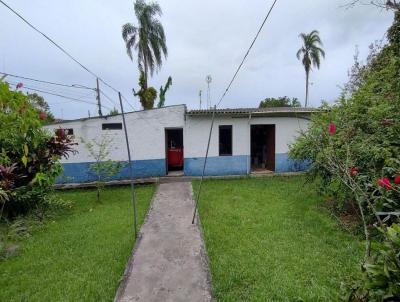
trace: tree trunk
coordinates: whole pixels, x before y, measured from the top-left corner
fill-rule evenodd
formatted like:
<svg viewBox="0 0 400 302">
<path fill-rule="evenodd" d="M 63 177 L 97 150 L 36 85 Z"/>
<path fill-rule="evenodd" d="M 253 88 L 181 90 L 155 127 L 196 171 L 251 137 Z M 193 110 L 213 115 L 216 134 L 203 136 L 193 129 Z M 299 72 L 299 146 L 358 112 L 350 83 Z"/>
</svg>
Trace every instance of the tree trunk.
<svg viewBox="0 0 400 302">
<path fill-rule="evenodd" d="M 308 100 L 309 86 L 309 72 L 306 71 L 306 91 L 305 102 L 305 106 L 306 108 L 308 104 Z"/>
<path fill-rule="evenodd" d="M 146 91 L 148 87 L 147 82 L 148 74 L 148 70 L 147 61 L 145 57 L 144 60 L 144 88 Z"/>
</svg>

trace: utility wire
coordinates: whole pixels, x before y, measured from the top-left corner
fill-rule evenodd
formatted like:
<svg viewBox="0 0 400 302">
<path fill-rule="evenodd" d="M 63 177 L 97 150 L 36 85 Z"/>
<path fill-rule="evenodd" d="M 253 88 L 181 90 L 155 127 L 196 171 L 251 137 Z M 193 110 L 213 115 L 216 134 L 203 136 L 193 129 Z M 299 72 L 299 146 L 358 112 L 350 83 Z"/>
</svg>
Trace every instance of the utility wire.
<svg viewBox="0 0 400 302">
<path fill-rule="evenodd" d="M 78 84 L 74 84 L 70 85 L 71 84 L 66 84 L 55 82 L 48 81 L 44 80 L 41 80 L 33 78 L 17 75 L 12 74 L 4 72 L 0 72 L 1 74 L 12 77 L 17 78 L 43 83 L 59 86 L 71 88 L 82 89 L 86 89 L 95 90 L 95 88 L 91 88 L 83 85 Z"/>
<path fill-rule="evenodd" d="M 106 94 L 100 89 L 100 93 L 111 103 L 112 103 L 115 108 L 117 107 L 117 105 L 113 99 Z"/>
<path fill-rule="evenodd" d="M 40 34 L 45 38 L 52 44 L 55 46 L 72 60 L 89 73 L 95 77 L 104 84 L 116 92 L 121 96 L 122 94 L 116 89 L 112 86 L 106 82 L 100 77 L 80 62 L 74 57 L 70 54 L 62 47 L 49 37 L 34 26 L 28 21 L 18 13 L 2 0 L 0 0 L 1 5 L 2 4 L 10 10 L 30 27 Z M 134 214 L 135 220 L 134 218 L 135 230 L 135 238 L 136 236 L 136 209 L 134 203 Z M 121 103 L 121 111 L 123 119 L 125 118 L 122 106 L 122 100 Z M 131 177 L 132 194 L 134 194 L 133 188 L 133 178 Z M 129 143 L 126 135 L 127 144 L 127 148 L 130 155 L 129 147 Z M 129 166 L 131 166 L 131 160 L 129 154 Z M 134 195 L 132 197 L 134 201 Z M 126 126 L 125 129 L 126 134 Z M 111 108 L 108 109 L 112 110 Z"/>
<path fill-rule="evenodd" d="M 61 46 L 57 43 L 51 38 L 32 24 L 20 14 L 12 8 L 6 3 L 2 0 L 0 0 L 1 5 L 2 4 L 18 17 L 30 27 L 41 35 L 57 48 L 82 68 L 93 76 L 97 78 L 105 85 L 113 90 L 118 93 L 119 91 L 109 84 L 99 76 L 88 68 Z"/>
<path fill-rule="evenodd" d="M 30 90 L 47 94 L 56 96 L 67 99 L 72 100 L 76 102 L 79 102 L 88 104 L 97 106 L 97 103 L 91 102 L 85 100 L 74 98 L 67 96 L 55 93 L 42 90 L 34 88 L 28 87 L 29 86 L 24 86 L 25 89 Z M 110 107 L 102 105 L 104 107 L 110 110 L 112 110 Z M 16 84 L 11 83 L 11 85 L 16 86 Z"/>
<path fill-rule="evenodd" d="M 81 94 L 79 93 L 77 94 L 70 91 L 66 91 L 54 89 L 53 87 L 49 87 L 39 86 L 35 84 L 37 83 L 30 83 L 26 84 L 23 84 L 24 87 L 29 87 L 29 89 L 39 89 L 44 90 L 47 92 L 55 93 L 64 95 L 65 96 L 76 98 L 86 98 L 90 97 L 91 101 L 94 98 L 93 93 L 94 95 L 94 91 L 92 91 L 88 94 Z M 15 86 L 18 82 L 14 81 L 7 80 L 6 82 L 11 84 Z"/>
<path fill-rule="evenodd" d="M 208 156 L 210 144 L 211 137 L 214 124 L 215 116 L 217 108 L 220 104 L 228 92 L 231 86 L 242 67 L 245 61 L 256 41 L 258 37 L 270 15 L 277 1 L 278 0 L 274 0 L 269 10 L 257 32 L 249 47 L 237 69 L 228 85 L 217 104 L 215 105 L 212 113 L 212 117 L 209 134 L 205 157 L 200 181 L 196 199 L 195 204 L 195 208 L 193 213 L 192 224 L 194 224 L 195 219 L 200 198 L 201 194 L 202 184 L 204 177 Z"/>
<path fill-rule="evenodd" d="M 122 97 L 130 107 L 131 107 L 132 111 L 136 111 L 134 107 L 126 97 L 121 94 Z"/>
<path fill-rule="evenodd" d="M 229 84 L 224 92 L 221 97 L 219 101 L 216 106 L 217 107 L 219 106 L 223 99 L 226 95 L 240 70 L 256 41 L 265 24 L 269 17 L 277 1 L 278 0 L 274 0 L 274 1 L 269 10 L 260 27 L 252 42 L 236 71 Z"/>
</svg>

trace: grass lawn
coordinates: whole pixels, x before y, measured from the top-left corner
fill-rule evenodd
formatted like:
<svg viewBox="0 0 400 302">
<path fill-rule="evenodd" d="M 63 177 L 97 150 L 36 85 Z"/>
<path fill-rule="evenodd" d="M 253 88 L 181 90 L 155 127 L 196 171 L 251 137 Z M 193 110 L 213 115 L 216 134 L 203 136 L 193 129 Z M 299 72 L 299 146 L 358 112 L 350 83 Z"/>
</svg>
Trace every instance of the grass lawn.
<svg viewBox="0 0 400 302">
<path fill-rule="evenodd" d="M 321 205 L 322 197 L 318 195 L 312 185 L 306 184 L 304 177 L 268 177 L 259 178 L 228 180 L 206 180 L 203 185 L 203 189 L 199 211 L 211 268 L 214 294 L 218 301 L 337 301 L 340 283 L 358 273 L 363 249 L 360 239 L 341 230 L 337 223 Z M 199 183 L 194 182 L 194 190 Z"/>
<path fill-rule="evenodd" d="M 48 222 L 42 229 L 34 231 L 31 237 L 18 243 L 22 248 L 21 253 L 0 263 L 0 301 L 112 301 L 134 244 L 132 214 L 132 206 L 129 187 L 107 188 L 102 193 L 102 203 L 96 203 L 96 192 L 92 190 L 81 190 L 58 193 L 63 199 L 73 201 L 73 209 Z M 154 191 L 154 186 L 136 186 L 138 216 L 140 226 L 146 214 Z"/>
</svg>

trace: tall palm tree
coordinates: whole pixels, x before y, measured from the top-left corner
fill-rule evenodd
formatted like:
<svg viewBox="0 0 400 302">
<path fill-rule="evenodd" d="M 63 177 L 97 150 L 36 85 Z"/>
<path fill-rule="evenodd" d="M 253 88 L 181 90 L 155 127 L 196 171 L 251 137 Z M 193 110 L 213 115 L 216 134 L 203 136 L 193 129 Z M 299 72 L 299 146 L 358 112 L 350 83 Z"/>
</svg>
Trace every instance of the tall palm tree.
<svg viewBox="0 0 400 302">
<path fill-rule="evenodd" d="M 126 23 L 122 28 L 122 36 L 125 42 L 127 53 L 131 60 L 133 60 L 132 49 L 136 50 L 138 55 L 138 69 L 144 72 L 145 84 L 144 86 L 147 90 L 147 78 L 148 80 L 149 70 L 152 76 L 155 70 L 160 68 L 162 64 L 162 54 L 166 58 L 168 53 L 167 50 L 165 33 L 162 25 L 156 17 L 162 15 L 162 10 L 158 3 L 154 2 L 148 4 L 143 0 L 137 0 L 134 4 L 134 10 L 138 22 L 138 26 L 136 26 L 131 23 Z"/>
<path fill-rule="evenodd" d="M 303 42 L 303 46 L 298 50 L 296 55 L 299 60 L 301 59 L 306 73 L 306 89 L 305 106 L 306 108 L 308 103 L 309 85 L 309 74 L 312 69 L 312 66 L 320 68 L 321 56 L 325 59 L 325 51 L 321 48 L 323 44 L 319 36 L 319 32 L 317 30 L 313 30 L 312 32 L 308 34 L 302 33 L 299 35 Z"/>
</svg>

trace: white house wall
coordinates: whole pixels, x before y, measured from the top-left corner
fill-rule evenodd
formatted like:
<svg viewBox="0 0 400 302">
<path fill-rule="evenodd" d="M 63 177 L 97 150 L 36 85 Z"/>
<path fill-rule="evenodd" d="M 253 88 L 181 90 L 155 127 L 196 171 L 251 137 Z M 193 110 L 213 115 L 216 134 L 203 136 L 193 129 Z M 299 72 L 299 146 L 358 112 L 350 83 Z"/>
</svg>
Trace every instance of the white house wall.
<svg viewBox="0 0 400 302">
<path fill-rule="evenodd" d="M 276 132 L 275 151 L 275 164 L 277 172 L 283 172 L 303 169 L 304 165 L 295 162 L 288 159 L 289 144 L 292 143 L 301 130 L 307 129 L 308 124 L 308 120 L 300 118 L 290 117 L 242 117 L 238 118 L 232 117 L 220 117 L 216 116 L 210 143 L 210 147 L 205 172 L 206 175 L 233 175 L 248 174 L 250 171 L 250 126 L 258 124 L 275 125 Z M 187 116 L 184 133 L 185 157 L 185 161 L 184 170 L 186 175 L 201 175 L 204 165 L 204 161 L 211 122 L 210 116 Z M 219 156 L 219 125 L 232 125 L 232 156 Z"/>
<path fill-rule="evenodd" d="M 131 150 L 134 177 L 147 177 L 162 176 L 166 174 L 165 133 L 165 128 L 183 128 L 184 138 L 184 171 L 185 175 L 193 176 L 202 174 L 211 121 L 211 115 L 205 116 L 194 116 L 186 115 L 186 108 L 183 104 L 156 109 L 136 112 L 126 114 L 126 121 Z M 288 117 L 225 117 L 217 116 L 214 125 L 205 173 L 207 175 L 241 175 L 250 173 L 250 126 L 259 124 L 275 125 L 275 168 L 276 172 L 294 171 L 304 169 L 304 164 L 291 161 L 288 157 L 289 144 L 293 142 L 299 131 L 307 129 L 308 120 L 302 118 Z M 102 130 L 102 123 L 122 123 L 122 115 L 108 117 L 85 119 L 45 126 L 51 131 L 61 128 L 72 128 L 78 145 L 75 149 L 79 152 L 62 161 L 64 168 L 64 176 L 57 181 L 62 182 L 80 182 L 94 180 L 94 176 L 89 171 L 90 164 L 94 162 L 83 142 L 100 141 L 103 135 L 112 138 L 109 159 L 127 164 L 115 178 L 122 179 L 129 177 L 127 162 L 128 158 L 126 148 L 124 130 Z M 232 156 L 219 156 L 219 125 L 232 125 Z"/>
<path fill-rule="evenodd" d="M 128 113 L 125 115 L 129 140 L 130 144 L 135 177 L 148 177 L 165 175 L 165 128 L 183 128 L 186 107 L 182 105 L 171 106 L 158 109 Z M 88 142 L 95 141 L 99 142 L 104 135 L 112 138 L 109 159 L 116 161 L 126 162 L 128 159 L 126 147 L 124 129 L 118 130 L 102 130 L 102 123 L 122 123 L 122 116 L 118 115 L 105 118 L 95 118 L 62 123 L 46 126 L 50 131 L 61 128 L 73 128 L 75 138 L 78 143 L 77 149 L 78 153 L 62 161 L 64 168 L 64 178 L 58 180 L 61 182 L 78 182 L 92 180 L 94 176 L 88 172 L 90 164 L 95 160 L 90 156 L 85 144 L 81 140 Z M 128 166 L 125 166 L 117 178 L 128 178 Z"/>
</svg>

